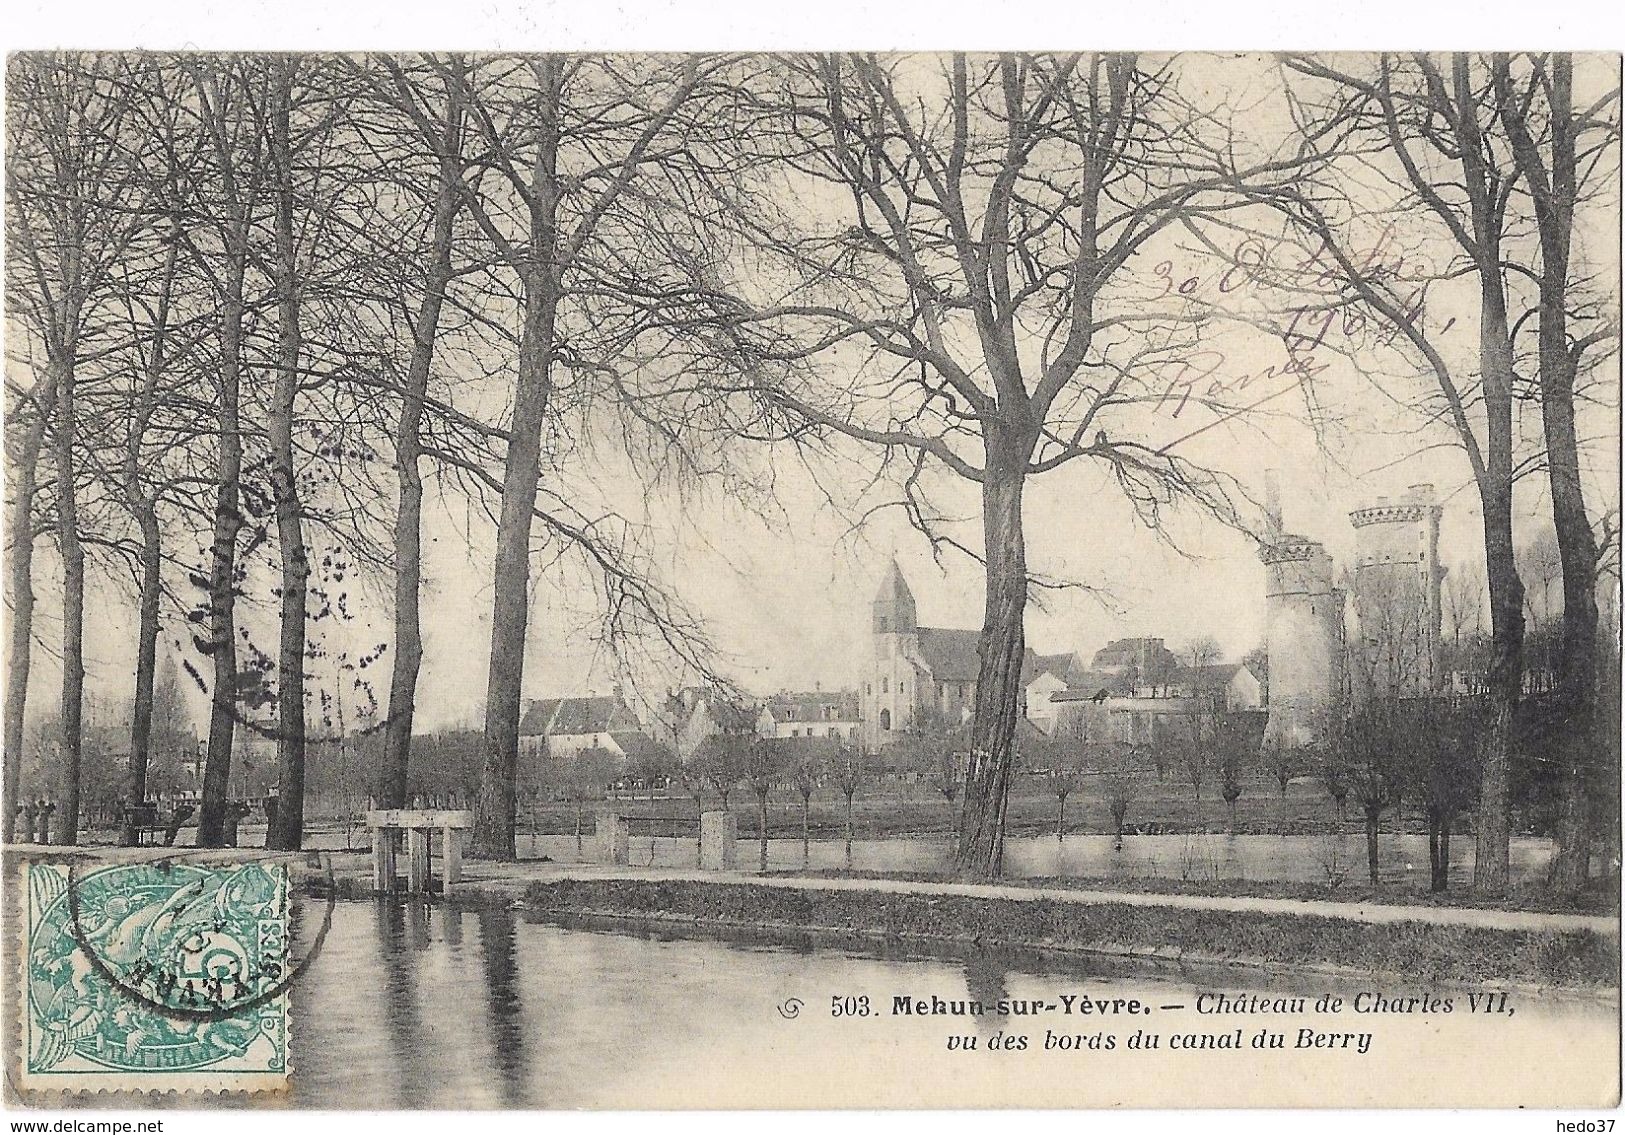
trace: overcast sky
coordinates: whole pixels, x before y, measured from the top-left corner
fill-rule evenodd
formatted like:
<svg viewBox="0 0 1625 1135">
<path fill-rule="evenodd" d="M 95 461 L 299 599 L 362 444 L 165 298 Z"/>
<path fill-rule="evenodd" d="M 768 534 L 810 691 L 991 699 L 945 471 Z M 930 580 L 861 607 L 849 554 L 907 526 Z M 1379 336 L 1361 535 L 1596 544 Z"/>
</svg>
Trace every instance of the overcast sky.
<svg viewBox="0 0 1625 1135">
<path fill-rule="evenodd" d="M 703 490 L 680 504 L 663 495 L 648 499 L 614 453 L 582 453 L 597 509 L 614 511 L 640 525 L 660 577 L 703 622 L 720 651 L 719 667 L 753 692 L 854 686 L 868 650 L 869 604 L 891 557 L 896 556 L 916 595 L 923 625 L 977 627 L 983 610 L 979 565 L 950 550 L 936 564 L 925 541 L 895 509 L 871 515 L 860 529 L 853 520 L 895 489 L 889 480 L 862 492 L 875 457 L 854 447 L 840 463 L 806 469 L 788 452 L 764 451 L 739 458 L 752 477 L 773 482 L 772 505 L 764 515 L 740 506 L 729 494 Z M 1252 537 L 1208 519 L 1179 514 L 1159 533 L 1141 526 L 1102 468 L 1074 464 L 1032 480 L 1025 495 L 1029 567 L 1043 577 L 1085 584 L 1087 589 L 1045 590 L 1028 611 L 1028 644 L 1043 652 L 1078 651 L 1087 657 L 1113 637 L 1160 636 L 1176 649 L 1198 635 L 1213 635 L 1232 660 L 1264 640 L 1263 574 Z M 1481 570 L 1481 519 L 1464 458 L 1443 433 L 1420 433 L 1374 380 L 1333 355 L 1317 390 L 1322 429 L 1311 429 L 1302 394 L 1288 388 L 1267 415 L 1210 430 L 1187 446 L 1193 457 L 1234 477 L 1253 500 L 1262 500 L 1265 469 L 1279 469 L 1287 528 L 1324 542 L 1341 567 L 1354 544 L 1347 512 L 1421 481 L 1434 482 L 1446 504 L 1442 558 L 1457 570 Z M 417 720 L 422 731 L 477 721 L 486 682 L 494 524 L 460 499 L 439 498 L 426 506 L 423 617 L 426 642 Z M 527 697 L 605 693 L 624 680 L 646 696 L 686 676 L 645 665 L 625 674 L 594 633 L 599 603 L 580 572 L 552 568 L 535 582 L 525 680 Z M 89 689 L 104 713 L 115 714 L 132 687 L 134 613 L 125 582 L 94 579 L 86 644 Z M 35 563 L 42 643 L 31 680 L 31 717 L 52 712 L 61 673 L 49 647 L 56 625 L 56 558 L 43 539 Z M 358 654 L 390 637 L 388 581 L 375 579 L 350 595 L 355 621 L 333 635 L 331 646 Z M 1590 504 L 1617 506 L 1617 405 L 1592 427 Z M 1226 375 L 1251 373 L 1281 361 L 1281 343 L 1260 333 L 1236 330 L 1223 340 Z M 975 494 L 943 475 L 930 483 L 942 511 L 972 519 L 953 533 L 972 547 L 980 544 Z M 1521 539 L 1543 526 L 1544 491 L 1532 477 L 1520 496 Z M 263 644 L 275 642 L 264 615 L 247 614 Z M 380 703 L 387 698 L 387 659 L 374 678 Z M 1459 331 L 1464 352 L 1472 340 L 1470 317 Z M 204 695 L 190 691 L 200 729 Z M 172 624 L 165 643 L 188 636 Z M 1258 68 L 1238 66 L 1251 82 Z"/>
</svg>

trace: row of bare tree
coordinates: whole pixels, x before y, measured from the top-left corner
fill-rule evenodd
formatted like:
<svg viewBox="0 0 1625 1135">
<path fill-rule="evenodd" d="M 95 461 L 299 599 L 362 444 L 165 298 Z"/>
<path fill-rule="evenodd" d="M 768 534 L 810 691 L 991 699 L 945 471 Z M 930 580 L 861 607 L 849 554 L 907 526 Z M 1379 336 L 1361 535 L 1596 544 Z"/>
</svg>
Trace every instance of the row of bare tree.
<svg viewBox="0 0 1625 1135">
<path fill-rule="evenodd" d="M 1028 567 L 1022 505 L 1031 479 L 1072 466 L 1094 509 L 1129 506 L 1156 535 L 1170 539 L 1172 508 L 1247 527 L 1246 497 L 1210 446 L 1295 403 L 1320 426 L 1326 383 L 1368 381 L 1411 417 L 1408 427 L 1461 451 L 1481 501 L 1494 648 L 1478 822 L 1480 887 L 1505 888 L 1509 837 L 1506 768 L 1522 673 L 1523 591 L 1513 556 L 1514 484 L 1544 471 L 1561 554 L 1565 618 L 1560 682 L 1577 737 L 1595 729 L 1596 591 L 1611 530 L 1584 497 L 1586 404 L 1618 389 L 1602 379 L 1618 335 L 1605 251 L 1582 239 L 1618 202 L 1618 78 L 1559 55 L 1278 59 L 1016 56 L 407 57 L 23 55 L 12 58 L 7 259 L 12 382 L 9 753 L 20 744 L 31 646 L 34 536 L 54 532 L 62 565 L 64 785 L 76 785 L 87 559 L 133 570 L 140 597 L 131 793 L 141 793 L 155 651 L 166 597 L 192 621 L 196 675 L 213 697 L 200 839 L 218 840 L 234 731 L 263 706 L 278 746 L 281 795 L 273 846 L 299 846 L 312 625 L 345 615 L 346 576 L 384 572 L 394 585 L 382 800 L 404 796 L 422 645 L 419 618 L 425 481 L 478 502 L 497 533 L 476 852 L 513 856 L 520 702 L 528 637 L 534 564 L 571 556 L 597 585 L 612 632 L 649 635 L 687 665 L 707 669 L 703 628 L 655 579 L 635 527 L 596 504 L 591 476 L 611 444 L 651 488 L 716 479 L 751 492 L 746 441 L 802 454 L 868 452 L 936 553 L 965 552 L 986 569 L 986 602 L 957 860 L 966 872 L 998 872 L 1020 701 L 1026 606 L 1045 579 Z M 1575 788 L 1560 831 L 1565 880 L 1583 873 L 1585 799 Z M 276 645 L 261 651 L 242 608 L 273 598 Z M 979 498 L 980 543 L 952 522 L 949 503 L 967 490 Z M 1588 743 L 1553 750 L 1579 783 Z M 71 786 L 60 819 L 70 839 L 78 826 Z"/>
</svg>

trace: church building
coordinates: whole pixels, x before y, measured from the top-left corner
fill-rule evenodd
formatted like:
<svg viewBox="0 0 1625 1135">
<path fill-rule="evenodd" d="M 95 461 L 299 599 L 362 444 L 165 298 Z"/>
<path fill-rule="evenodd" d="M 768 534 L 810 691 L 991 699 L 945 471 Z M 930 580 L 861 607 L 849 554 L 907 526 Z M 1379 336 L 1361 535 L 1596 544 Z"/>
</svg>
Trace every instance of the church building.
<svg viewBox="0 0 1625 1135">
<path fill-rule="evenodd" d="M 866 751 L 876 751 L 905 733 L 956 728 L 972 717 L 979 671 L 979 629 L 921 627 L 918 622 L 915 599 L 897 563 L 893 559 L 872 606 L 871 649 L 859 688 L 862 745 Z M 1042 732 L 1053 732 L 1054 711 L 1048 709 L 1051 691 L 1065 688 L 1078 663 L 1075 654 L 1038 655 L 1029 647 L 1023 665 L 1023 718 L 1029 716 L 1029 698 L 1043 703 L 1031 724 Z"/>
</svg>

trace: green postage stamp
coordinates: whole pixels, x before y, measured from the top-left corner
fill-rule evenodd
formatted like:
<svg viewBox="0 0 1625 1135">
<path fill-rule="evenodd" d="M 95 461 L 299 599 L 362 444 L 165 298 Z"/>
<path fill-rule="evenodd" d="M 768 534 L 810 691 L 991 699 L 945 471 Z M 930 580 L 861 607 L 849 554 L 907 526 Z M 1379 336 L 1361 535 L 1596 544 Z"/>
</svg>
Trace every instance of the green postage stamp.
<svg viewBox="0 0 1625 1135">
<path fill-rule="evenodd" d="M 289 984 L 293 971 L 289 945 L 289 880 L 282 863 L 209 864 L 182 859 L 84 869 L 60 863 L 29 863 L 23 1015 L 25 1022 L 20 1086 L 26 1090 L 197 1091 L 273 1090 L 286 1086 L 288 1072 Z"/>
</svg>

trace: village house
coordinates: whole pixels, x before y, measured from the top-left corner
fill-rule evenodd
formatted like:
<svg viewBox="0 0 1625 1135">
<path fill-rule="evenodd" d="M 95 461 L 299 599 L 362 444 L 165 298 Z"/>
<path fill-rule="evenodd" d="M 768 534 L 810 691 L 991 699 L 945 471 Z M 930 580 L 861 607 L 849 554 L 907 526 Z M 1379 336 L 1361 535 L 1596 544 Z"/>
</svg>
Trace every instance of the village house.
<svg viewBox="0 0 1625 1135">
<path fill-rule="evenodd" d="M 761 707 L 742 700 L 727 692 L 708 687 L 686 687 L 667 698 L 666 715 L 673 745 L 679 762 L 687 765 L 707 738 L 722 735 L 758 735 L 762 711 Z"/>
<path fill-rule="evenodd" d="M 618 695 L 610 696 L 574 697 L 532 700 L 520 723 L 520 750 L 525 756 L 549 755 L 561 758 L 587 749 L 602 749 L 615 755 L 631 758 L 651 742 L 643 730 L 637 714 Z"/>
<path fill-rule="evenodd" d="M 1265 704 L 1262 678 L 1242 662 L 1181 666 L 1159 638 L 1120 640 L 1097 652 L 1093 669 L 1077 676 L 1068 688 L 1051 694 L 1060 735 L 1093 741 L 1143 744 L 1152 741 L 1165 724 L 1195 716 L 1258 710 Z"/>
<path fill-rule="evenodd" d="M 766 738 L 826 737 L 853 743 L 857 742 L 860 729 L 860 700 L 856 691 L 780 693 L 766 699 L 757 720 L 757 733 Z"/>
</svg>

